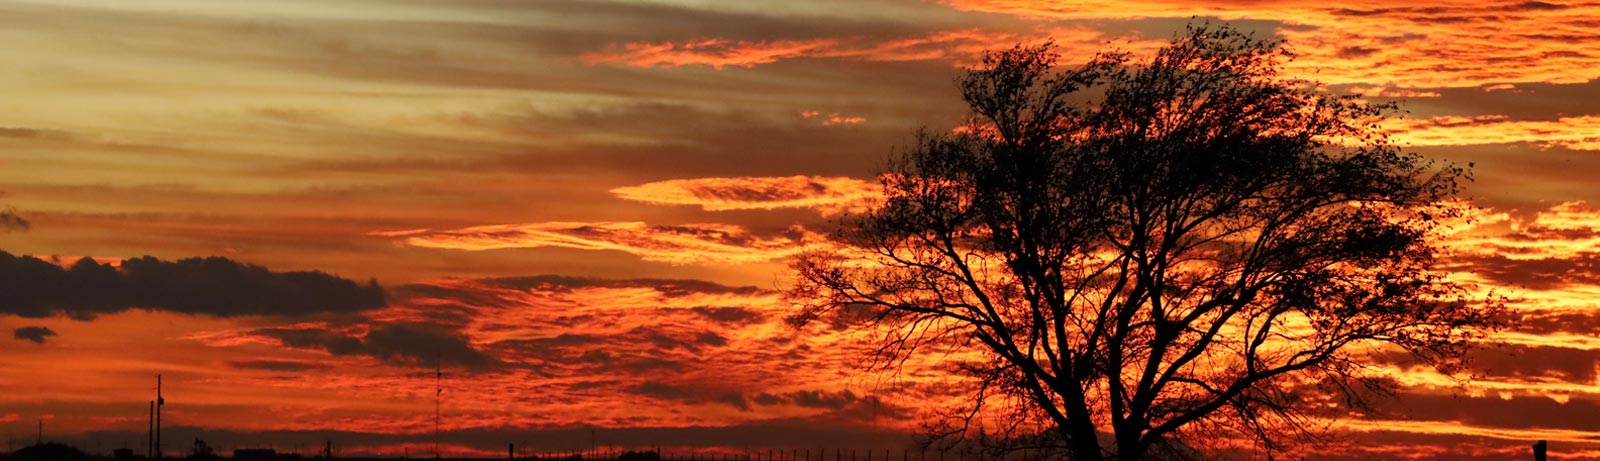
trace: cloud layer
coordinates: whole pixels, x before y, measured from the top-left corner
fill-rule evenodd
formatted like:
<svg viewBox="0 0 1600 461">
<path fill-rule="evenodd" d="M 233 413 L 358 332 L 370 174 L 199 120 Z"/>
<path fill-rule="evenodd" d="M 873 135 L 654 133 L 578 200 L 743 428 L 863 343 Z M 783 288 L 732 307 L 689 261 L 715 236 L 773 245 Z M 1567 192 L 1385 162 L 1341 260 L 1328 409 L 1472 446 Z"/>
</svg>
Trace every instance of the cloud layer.
<svg viewBox="0 0 1600 461">
<path fill-rule="evenodd" d="M 408 245 L 420 247 L 471 251 L 542 247 L 619 251 L 636 255 L 646 261 L 674 264 L 744 264 L 774 261 L 794 254 L 802 249 L 806 236 L 803 231 L 791 230 L 770 235 L 758 235 L 740 226 L 720 224 L 649 225 L 641 222 L 598 222 L 592 223 L 551 222 L 537 223 L 476 226 L 452 230 L 414 230 L 379 232 L 374 235 L 401 238 Z"/>
<path fill-rule="evenodd" d="M 1600 114 L 1558 118 L 1554 120 L 1514 120 L 1504 116 L 1491 115 L 1470 117 L 1452 116 L 1438 117 L 1421 120 L 1396 120 L 1390 123 L 1388 128 L 1396 141 L 1413 146 L 1457 146 L 1482 144 L 1531 143 L 1545 147 L 1559 147 L 1581 151 L 1600 151 Z"/>
<path fill-rule="evenodd" d="M 265 268 L 218 257 L 182 259 L 170 262 L 147 256 L 108 264 L 86 257 L 66 267 L 31 256 L 16 256 L 0 250 L 0 312 L 23 317 L 44 317 L 59 313 L 82 319 L 132 309 L 145 309 L 220 316 L 264 315 L 287 316 L 335 312 L 351 312 L 384 306 L 384 291 L 374 283 L 364 284 L 315 271 L 274 272 Z"/>
<path fill-rule="evenodd" d="M 28 326 L 15 329 L 13 335 L 13 339 L 30 341 L 37 344 L 44 344 L 48 337 L 57 335 L 54 331 L 46 327 L 34 326 Z"/>
<path fill-rule="evenodd" d="M 935 32 L 920 36 L 869 41 L 827 38 L 794 40 L 740 41 L 713 38 L 687 41 L 631 42 L 612 46 L 607 50 L 582 54 L 580 59 L 589 64 L 619 64 L 643 67 L 672 67 L 702 65 L 718 69 L 726 67 L 752 67 L 788 59 L 807 58 L 823 58 L 871 61 L 940 61 L 971 62 L 985 50 L 993 48 L 998 44 L 1014 43 L 1028 39 L 1012 33 L 977 29 L 963 29 Z M 1074 29 L 1071 37 L 1064 33 L 1062 39 L 1081 39 L 1092 41 L 1099 36 L 1087 30 Z"/>
<path fill-rule="evenodd" d="M 881 195 L 881 188 L 874 182 L 845 177 L 789 176 L 775 177 L 703 178 L 668 180 L 612 189 L 612 193 L 622 199 L 654 204 L 696 206 L 709 211 L 744 210 L 767 210 L 783 208 L 811 208 L 826 214 L 863 210 Z"/>
<path fill-rule="evenodd" d="M 1600 6 L 1576 2 L 1484 2 L 1458 1 L 1426 6 L 1399 6 L 1390 2 L 1361 1 L 1336 4 L 1296 1 L 1228 5 L 1164 1 L 1149 2 L 1119 1 L 1087 3 L 1005 0 L 951 0 L 945 3 L 960 10 L 1010 14 L 1046 21 L 1101 20 L 1127 18 L 1155 18 L 1218 17 L 1224 20 L 1270 21 L 1281 25 L 1273 29 L 1301 53 L 1300 69 L 1318 71 L 1318 78 L 1329 83 L 1361 83 L 1414 88 L 1475 87 L 1524 82 L 1582 83 L 1600 77 L 1600 57 L 1588 51 L 1600 40 L 1600 26 L 1591 19 L 1600 14 Z"/>
<path fill-rule="evenodd" d="M 1525 455 L 1527 439 L 1560 440 L 1563 455 L 1600 459 L 1597 428 L 1580 418 L 1595 407 L 1597 264 L 1593 134 L 1600 83 L 1596 5 L 1560 1 L 1446 2 L 1419 7 L 1389 2 L 1107 2 L 818 0 L 803 2 L 463 1 L 159 2 L 7 2 L 0 17 L 11 72 L 0 72 L 9 110 L 0 112 L 0 190 L 20 214 L 0 211 L 0 244 L 15 254 L 226 256 L 212 271 L 179 267 L 138 285 L 109 258 L 73 270 L 12 256 L 2 267 L 46 275 L 0 289 L 0 330 L 25 333 L 0 352 L 0 430 L 28 434 L 39 417 L 63 434 L 104 429 L 106 443 L 142 434 L 149 377 L 160 372 L 172 388 L 170 420 L 213 442 L 280 446 L 348 438 L 350 447 L 394 455 L 432 431 L 434 361 L 445 366 L 445 445 L 489 458 L 519 436 L 544 449 L 586 448 L 591 424 L 618 446 L 683 445 L 735 455 L 741 446 L 903 447 L 921 412 L 957 388 L 933 362 L 901 377 L 868 377 L 851 370 L 862 344 L 828 329 L 797 335 L 779 322 L 787 307 L 769 291 L 784 257 L 815 242 L 824 222 L 869 200 L 883 154 L 907 142 L 915 129 L 958 126 L 965 109 L 951 80 L 983 50 L 1055 37 L 1070 62 L 1110 45 L 1144 53 L 1199 14 L 1290 41 L 1300 59 L 1289 71 L 1371 99 L 1404 98 L 1416 118 L 1393 125 L 1396 139 L 1431 157 L 1478 161 L 1471 193 L 1487 210 L 1454 240 L 1449 276 L 1514 298 L 1516 327 L 1499 338 L 1505 346 L 1476 354 L 1482 377 L 1468 385 L 1391 360 L 1384 371 L 1406 386 L 1393 408 L 1411 413 L 1358 420 L 1327 458 L 1505 459 Z M 246 268 L 240 261 L 402 282 L 382 307 L 360 283 Z M 205 284 L 246 290 L 249 300 L 208 292 Z M 131 286 L 198 290 L 144 294 Z"/>
</svg>

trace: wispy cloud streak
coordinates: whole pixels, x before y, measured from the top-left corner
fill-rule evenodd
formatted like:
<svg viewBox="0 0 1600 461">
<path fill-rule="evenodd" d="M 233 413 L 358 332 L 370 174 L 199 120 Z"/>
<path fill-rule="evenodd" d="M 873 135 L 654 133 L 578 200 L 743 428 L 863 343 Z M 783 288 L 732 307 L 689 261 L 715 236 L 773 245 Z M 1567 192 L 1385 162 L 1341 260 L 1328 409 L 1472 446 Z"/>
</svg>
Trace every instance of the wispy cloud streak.
<svg viewBox="0 0 1600 461">
<path fill-rule="evenodd" d="M 433 230 L 427 229 L 379 232 L 373 235 L 401 238 L 405 244 L 418 247 L 475 251 L 516 248 L 561 248 L 620 251 L 636 255 L 646 261 L 676 264 L 741 264 L 766 262 L 781 259 L 801 251 L 809 233 L 797 228 L 769 235 L 758 235 L 740 226 L 723 224 L 652 225 L 641 222 L 546 222 L 536 223 L 478 226 L 452 230 Z"/>
<path fill-rule="evenodd" d="M 709 211 L 744 210 L 766 210 L 784 208 L 813 208 L 827 215 L 845 211 L 860 211 L 881 196 L 881 187 L 875 182 L 845 177 L 797 176 L 783 177 L 720 177 L 668 180 L 612 189 L 612 193 L 622 199 L 654 204 L 697 206 Z"/>
</svg>

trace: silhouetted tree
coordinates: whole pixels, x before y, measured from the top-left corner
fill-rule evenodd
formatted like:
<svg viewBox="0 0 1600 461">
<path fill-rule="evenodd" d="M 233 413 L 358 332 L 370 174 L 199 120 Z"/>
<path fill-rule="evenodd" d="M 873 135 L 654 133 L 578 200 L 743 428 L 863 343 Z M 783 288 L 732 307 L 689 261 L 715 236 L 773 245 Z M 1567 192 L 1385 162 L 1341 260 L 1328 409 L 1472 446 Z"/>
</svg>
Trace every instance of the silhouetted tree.
<svg viewBox="0 0 1600 461">
<path fill-rule="evenodd" d="M 213 448 L 207 442 L 195 437 L 193 445 L 186 459 L 197 461 L 206 461 L 223 459 L 215 454 Z"/>
<path fill-rule="evenodd" d="M 992 52 L 959 82 L 972 113 L 968 123 L 949 133 L 921 133 L 912 147 L 894 157 L 882 178 L 886 201 L 865 214 L 842 218 L 838 248 L 804 254 L 793 263 L 799 278 L 789 295 L 801 304 L 793 323 L 865 319 L 860 327 L 886 333 L 874 365 L 896 367 L 915 352 L 954 353 L 959 369 L 975 379 L 969 404 L 935 427 L 939 435 L 961 435 L 998 406 L 1010 438 L 1069 453 L 1075 460 L 1133 460 L 1184 454 L 1227 437 L 1279 451 L 1282 442 L 1320 434 L 1318 422 L 1360 409 L 1388 386 L 1369 366 L 1378 353 L 1408 352 L 1424 363 L 1450 371 L 1469 344 L 1495 325 L 1500 302 L 1475 299 L 1433 270 L 1440 219 L 1461 216 L 1450 204 L 1467 170 L 1431 162 L 1393 147 L 1375 124 L 1393 108 L 1327 92 L 1312 82 L 1281 76 L 1278 69 L 1288 56 L 1283 47 L 1224 26 L 1193 26 L 1146 61 L 1122 52 L 1101 53 L 1080 67 L 1062 70 L 1051 44 Z"/>
<path fill-rule="evenodd" d="M 623 452 L 615 458 L 618 461 L 660 461 L 661 458 L 659 452 L 651 451 L 634 451 L 631 450 Z"/>
<path fill-rule="evenodd" d="M 86 460 L 91 458 L 78 448 L 56 442 L 48 442 L 24 447 L 13 452 L 10 459 L 34 461 L 67 461 Z"/>
</svg>

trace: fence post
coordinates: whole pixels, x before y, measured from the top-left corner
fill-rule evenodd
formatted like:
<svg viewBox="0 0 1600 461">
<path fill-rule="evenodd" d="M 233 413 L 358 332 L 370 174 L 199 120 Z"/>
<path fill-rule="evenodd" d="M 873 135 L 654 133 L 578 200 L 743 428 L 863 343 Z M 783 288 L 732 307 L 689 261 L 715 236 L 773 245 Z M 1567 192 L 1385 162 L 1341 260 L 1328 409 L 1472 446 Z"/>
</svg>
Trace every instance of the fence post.
<svg viewBox="0 0 1600 461">
<path fill-rule="evenodd" d="M 1534 458 L 1534 461 L 1546 461 L 1547 443 L 1545 440 L 1539 440 L 1532 446 Z"/>
</svg>

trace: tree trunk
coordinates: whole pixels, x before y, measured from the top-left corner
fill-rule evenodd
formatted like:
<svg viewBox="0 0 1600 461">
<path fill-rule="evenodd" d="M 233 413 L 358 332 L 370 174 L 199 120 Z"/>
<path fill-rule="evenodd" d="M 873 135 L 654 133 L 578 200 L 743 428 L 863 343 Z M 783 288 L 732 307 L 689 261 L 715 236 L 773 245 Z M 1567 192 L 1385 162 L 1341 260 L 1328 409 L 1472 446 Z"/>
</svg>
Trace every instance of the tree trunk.
<svg viewBox="0 0 1600 461">
<path fill-rule="evenodd" d="M 1117 436 L 1117 451 L 1115 455 L 1115 461 L 1140 461 L 1145 455 L 1145 451 L 1137 433 L 1129 434 L 1119 433 Z"/>
<path fill-rule="evenodd" d="M 1067 441 L 1073 461 L 1106 461 L 1098 442 L 1098 438 L 1094 426 L 1085 419 L 1078 419 L 1069 422 L 1066 426 L 1061 427 L 1061 431 Z"/>
</svg>

